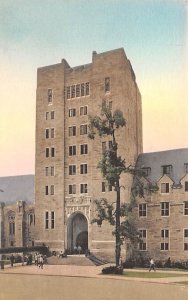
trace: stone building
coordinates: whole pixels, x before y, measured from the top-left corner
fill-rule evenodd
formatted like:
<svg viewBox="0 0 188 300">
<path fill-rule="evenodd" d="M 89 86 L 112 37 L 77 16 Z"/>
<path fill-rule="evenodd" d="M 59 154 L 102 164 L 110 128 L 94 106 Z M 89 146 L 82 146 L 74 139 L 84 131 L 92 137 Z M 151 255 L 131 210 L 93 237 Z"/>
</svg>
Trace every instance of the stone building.
<svg viewBox="0 0 188 300">
<path fill-rule="evenodd" d="M 22 175 L 24 176 L 19 176 L 1 177 L 0 180 L 1 191 L 0 196 L 0 248 L 29 246 L 33 246 L 35 237 L 35 225 L 34 202 L 34 175 Z"/>
<path fill-rule="evenodd" d="M 83 250 L 88 248 L 95 253 L 102 253 L 106 255 L 114 255 L 114 238 L 111 233 L 113 229 L 108 225 L 99 228 L 95 225 L 90 225 L 93 217 L 93 199 L 104 197 L 113 201 L 115 194 L 106 184 L 103 179 L 97 165 L 102 156 L 102 151 L 111 144 L 109 138 L 97 138 L 93 141 L 88 139 L 88 115 L 100 115 L 102 100 L 106 101 L 113 111 L 120 109 L 126 118 L 127 126 L 118 130 L 117 139 L 119 146 L 118 150 L 120 155 L 125 158 L 128 164 L 135 164 L 138 156 L 142 151 L 142 125 L 141 96 L 137 86 L 133 69 L 123 49 L 119 49 L 99 54 L 93 52 L 91 63 L 71 68 L 64 58 L 61 63 L 45 67 L 39 68 L 37 75 L 36 128 L 36 154 L 35 189 L 36 244 L 46 243 L 51 249 L 57 250 L 68 249 L 71 253 L 75 246 L 81 245 Z M 121 191 L 123 201 L 128 201 L 132 178 L 125 174 L 121 179 L 121 184 L 126 186 L 126 189 Z"/>
<path fill-rule="evenodd" d="M 173 260 L 188 260 L 188 149 L 175 149 L 177 150 L 172 150 L 150 153 L 146 153 L 139 155 L 137 162 L 137 168 L 141 169 L 142 168 L 145 174 L 144 184 L 146 185 L 150 184 L 158 187 L 158 190 L 154 193 L 145 195 L 145 198 L 141 198 L 137 199 L 138 204 L 134 212 L 137 227 L 140 231 L 142 239 L 142 242 L 139 243 L 137 251 L 144 257 L 153 257 L 157 260 L 165 261 L 169 257 Z"/>
</svg>

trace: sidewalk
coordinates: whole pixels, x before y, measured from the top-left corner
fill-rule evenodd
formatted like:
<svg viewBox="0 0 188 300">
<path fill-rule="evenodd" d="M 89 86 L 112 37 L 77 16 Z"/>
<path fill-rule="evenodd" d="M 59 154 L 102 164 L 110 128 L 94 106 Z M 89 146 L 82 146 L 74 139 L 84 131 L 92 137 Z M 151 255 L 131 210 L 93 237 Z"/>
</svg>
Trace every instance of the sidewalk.
<svg viewBox="0 0 188 300">
<path fill-rule="evenodd" d="M 89 278 L 99 278 L 108 279 L 110 278 L 116 280 L 134 281 L 141 282 L 162 283 L 166 284 L 171 283 L 175 283 L 179 282 L 188 281 L 188 272 L 178 271 L 169 271 L 157 270 L 157 272 L 163 273 L 169 273 L 174 274 L 174 277 L 156 278 L 141 278 L 129 277 L 118 275 L 107 275 L 101 274 L 101 271 L 104 266 L 87 266 L 65 265 L 44 265 L 44 268 L 42 269 L 34 265 L 30 266 L 22 266 L 21 264 L 17 264 L 17 265 L 13 267 L 7 266 L 4 270 L 0 270 L 0 274 L 18 274 L 29 275 L 52 276 L 76 277 Z M 148 270 L 134 269 L 127 269 L 123 271 L 136 272 L 148 272 Z M 180 274 L 183 276 L 176 276 L 176 274 Z"/>
</svg>

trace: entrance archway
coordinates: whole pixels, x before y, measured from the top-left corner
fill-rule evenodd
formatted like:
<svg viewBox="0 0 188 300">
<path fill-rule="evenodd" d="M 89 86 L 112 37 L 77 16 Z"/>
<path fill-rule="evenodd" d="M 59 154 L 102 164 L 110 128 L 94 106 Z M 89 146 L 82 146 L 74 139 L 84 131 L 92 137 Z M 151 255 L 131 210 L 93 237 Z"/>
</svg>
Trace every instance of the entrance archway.
<svg viewBox="0 0 188 300">
<path fill-rule="evenodd" d="M 82 213 L 78 212 L 73 214 L 69 217 L 67 224 L 67 248 L 69 253 L 71 254 L 75 252 L 75 247 L 81 246 L 82 251 L 80 252 L 85 253 L 85 250 L 88 249 L 88 222 L 86 218 Z"/>
</svg>

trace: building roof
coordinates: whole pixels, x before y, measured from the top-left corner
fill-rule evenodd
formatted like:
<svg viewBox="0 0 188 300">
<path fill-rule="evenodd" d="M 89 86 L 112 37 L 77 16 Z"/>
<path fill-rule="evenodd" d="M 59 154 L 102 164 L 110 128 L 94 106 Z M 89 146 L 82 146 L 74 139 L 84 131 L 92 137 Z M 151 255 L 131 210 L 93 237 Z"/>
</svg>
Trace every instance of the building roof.
<svg viewBox="0 0 188 300">
<path fill-rule="evenodd" d="M 172 172 L 170 176 L 172 180 L 173 180 L 175 184 L 178 184 L 183 176 L 185 175 L 185 165 L 183 164 L 187 163 L 188 165 L 188 148 L 184 148 L 186 149 L 179 149 L 163 151 L 148 153 L 144 153 L 139 155 L 138 160 L 137 158 L 136 168 L 151 168 L 151 172 L 147 178 L 153 183 L 156 183 L 162 176 L 162 166 L 168 165 L 172 165 Z"/>
<path fill-rule="evenodd" d="M 22 200 L 29 204 L 34 203 L 34 175 L 22 175 L 20 176 L 16 176 L 0 177 L 0 190 L 4 191 L 0 193 L 0 202 L 4 202 L 6 204 L 12 204 L 19 200 Z"/>
</svg>

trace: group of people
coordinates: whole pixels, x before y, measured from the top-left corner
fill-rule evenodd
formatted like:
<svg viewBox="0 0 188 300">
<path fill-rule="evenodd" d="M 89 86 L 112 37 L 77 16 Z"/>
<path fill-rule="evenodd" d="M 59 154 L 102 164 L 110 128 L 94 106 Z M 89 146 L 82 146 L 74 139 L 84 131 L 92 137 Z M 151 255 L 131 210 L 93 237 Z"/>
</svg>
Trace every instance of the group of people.
<svg viewBox="0 0 188 300">
<path fill-rule="evenodd" d="M 45 257 L 41 254 L 39 253 L 35 253 L 34 257 L 35 265 L 42 269 L 43 269 L 44 261 Z"/>
</svg>

